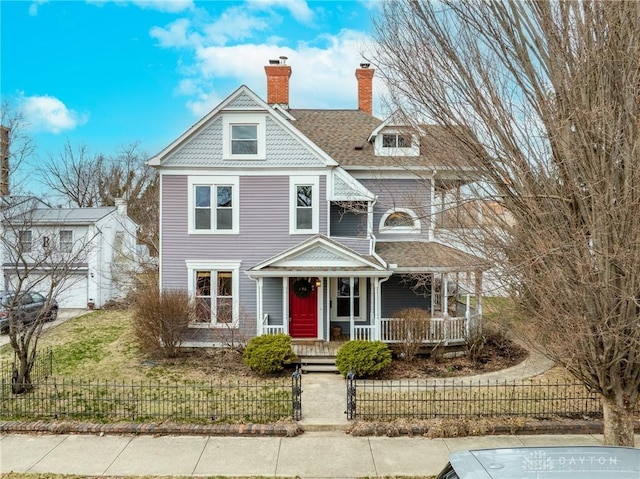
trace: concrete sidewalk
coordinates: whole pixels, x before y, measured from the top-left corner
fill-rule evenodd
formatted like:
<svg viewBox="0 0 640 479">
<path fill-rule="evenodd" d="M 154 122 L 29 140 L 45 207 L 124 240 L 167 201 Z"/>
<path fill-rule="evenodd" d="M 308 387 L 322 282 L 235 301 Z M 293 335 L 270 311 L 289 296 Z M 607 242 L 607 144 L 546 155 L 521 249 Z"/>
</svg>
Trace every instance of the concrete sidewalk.
<svg viewBox="0 0 640 479">
<path fill-rule="evenodd" d="M 0 472 L 58 473 L 96 476 L 165 475 L 201 476 L 206 475 L 237 476 L 282 476 L 308 478 L 333 478 L 382 477 L 394 475 L 421 476 L 437 474 L 445 465 L 450 452 L 472 448 L 505 447 L 528 445 L 600 445 L 602 438 L 596 435 L 512 436 L 498 436 L 433 439 L 421 437 L 353 437 L 336 431 L 306 433 L 297 437 L 286 438 L 263 437 L 147 436 L 29 435 L 5 435 L 0 438 Z"/>
</svg>

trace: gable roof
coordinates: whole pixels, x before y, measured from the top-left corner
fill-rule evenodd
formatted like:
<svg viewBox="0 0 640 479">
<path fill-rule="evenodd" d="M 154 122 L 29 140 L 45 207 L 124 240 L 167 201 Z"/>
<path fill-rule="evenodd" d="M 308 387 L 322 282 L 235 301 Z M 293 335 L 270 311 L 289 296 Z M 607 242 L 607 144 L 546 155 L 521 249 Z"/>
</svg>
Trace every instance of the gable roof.
<svg viewBox="0 0 640 479">
<path fill-rule="evenodd" d="M 117 211 L 117 207 L 76 208 L 37 208 L 31 211 L 12 218 L 12 222 L 19 221 L 24 221 L 36 225 L 63 224 L 89 224 L 97 222 L 112 213 Z"/>
<path fill-rule="evenodd" d="M 298 144 L 302 145 L 316 156 L 324 166 L 337 166 L 336 161 L 316 144 L 310 140 L 299 129 L 295 128 L 286 116 L 282 114 L 282 110 L 276 110 L 265 102 L 250 89 L 246 85 L 242 85 L 217 106 L 199 120 L 159 153 L 151 158 L 147 163 L 151 166 L 162 166 L 164 161 L 177 152 L 209 127 L 222 112 L 262 112 L 268 115 L 268 118 L 298 140 Z M 239 164 L 251 166 L 250 160 L 241 160 Z M 255 160 L 262 166 L 265 164 L 262 160 Z M 225 164 L 233 166 L 231 162 L 225 160 Z"/>
</svg>

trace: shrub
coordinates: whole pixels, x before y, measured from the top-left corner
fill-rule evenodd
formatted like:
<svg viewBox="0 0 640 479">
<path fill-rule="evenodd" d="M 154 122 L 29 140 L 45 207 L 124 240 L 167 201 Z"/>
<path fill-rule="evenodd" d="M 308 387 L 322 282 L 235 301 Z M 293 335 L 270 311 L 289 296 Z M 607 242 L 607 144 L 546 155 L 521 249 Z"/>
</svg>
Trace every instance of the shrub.
<svg viewBox="0 0 640 479">
<path fill-rule="evenodd" d="M 284 369 L 284 365 L 296 359 L 296 356 L 293 351 L 291 337 L 285 334 L 277 334 L 275 335 L 265 335 L 252 338 L 245 349 L 243 356 L 243 360 L 248 367 L 254 371 L 262 375 L 276 372 Z"/>
<path fill-rule="evenodd" d="M 412 361 L 420 349 L 424 340 L 428 338 L 429 333 L 430 321 L 428 312 L 419 308 L 406 308 L 397 312 L 394 316 L 395 319 L 394 324 L 396 328 L 396 337 L 400 342 L 398 345 L 398 349 L 402 358 L 408 361 Z"/>
<path fill-rule="evenodd" d="M 340 373 L 345 376 L 351 371 L 358 377 L 367 377 L 378 373 L 391 364 L 392 359 L 391 352 L 386 344 L 378 341 L 372 341 L 354 340 L 346 343 L 338 350 L 336 358 L 336 365 Z"/>
<path fill-rule="evenodd" d="M 142 288 L 136 296 L 133 309 L 134 323 L 133 331 L 138 344 L 143 351 L 149 354 L 162 356 L 171 358 L 177 356 L 179 348 L 183 340 L 191 318 L 194 314 L 194 306 L 187 292 L 183 290 L 168 290 L 160 292 L 157 285 Z"/>
</svg>

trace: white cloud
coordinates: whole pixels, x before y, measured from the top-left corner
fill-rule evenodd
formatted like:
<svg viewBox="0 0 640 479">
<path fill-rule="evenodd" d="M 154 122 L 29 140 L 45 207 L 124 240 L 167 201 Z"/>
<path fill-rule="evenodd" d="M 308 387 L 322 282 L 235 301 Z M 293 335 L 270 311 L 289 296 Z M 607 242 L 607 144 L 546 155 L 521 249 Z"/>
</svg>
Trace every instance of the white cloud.
<svg viewBox="0 0 640 479">
<path fill-rule="evenodd" d="M 150 9 L 171 13 L 175 13 L 195 9 L 193 0 L 132 0 L 133 4 L 141 8 Z"/>
<path fill-rule="evenodd" d="M 102 6 L 108 2 L 112 2 L 120 6 L 125 6 L 129 4 L 132 4 L 140 8 L 170 13 L 177 13 L 192 10 L 195 8 L 193 0 L 133 0 L 129 1 L 125 0 L 85 0 L 87 3 Z"/>
<path fill-rule="evenodd" d="M 30 16 L 37 16 L 38 12 L 39 6 L 43 4 L 48 3 L 49 0 L 36 0 L 31 3 L 29 7 L 29 11 L 28 11 Z"/>
<path fill-rule="evenodd" d="M 213 83 L 221 77 L 238 79 L 239 84 L 245 83 L 260 96 L 266 99 L 266 79 L 264 68 L 269 59 L 283 55 L 288 57 L 288 63 L 292 68 L 292 75 L 290 81 L 290 105 L 294 108 L 357 108 L 357 85 L 355 77 L 355 70 L 362 61 L 362 55 L 371 39 L 364 33 L 351 30 L 344 30 L 335 35 L 325 36 L 318 39 L 322 46 L 299 45 L 294 48 L 280 47 L 276 44 L 247 44 L 231 46 L 212 46 L 198 48 L 196 52 L 196 70 L 200 79 Z M 382 93 L 382 85 L 374 79 L 374 94 Z M 206 83 L 202 83 L 200 88 L 206 90 Z"/>
<path fill-rule="evenodd" d="M 298 21 L 304 23 L 309 23 L 314 17 L 313 9 L 312 11 L 305 0 L 249 0 L 247 3 L 252 7 L 258 9 L 263 9 L 268 10 L 274 7 L 282 7 L 289 11 L 292 16 Z"/>
<path fill-rule="evenodd" d="M 230 6 L 213 19 L 204 9 L 197 9 L 188 16 L 162 27 L 155 27 L 149 32 L 164 48 L 180 48 L 193 55 L 191 62 L 185 55 L 180 59 L 183 78 L 173 91 L 177 95 L 188 97 L 187 106 L 195 115 L 203 115 L 241 84 L 246 84 L 260 96 L 266 99 L 266 78 L 264 68 L 269 59 L 287 56 L 293 72 L 290 82 L 290 105 L 294 108 L 357 108 L 357 86 L 355 70 L 361 62 L 371 40 L 365 32 L 346 29 L 334 34 L 321 34 L 305 43 L 289 44 L 278 35 L 286 18 L 276 12 L 287 9 L 299 24 L 314 18 L 314 14 L 305 1 L 267 0 L 249 0 L 246 4 Z M 374 108 L 383 88 L 382 82 L 374 78 Z"/>
<path fill-rule="evenodd" d="M 27 124 L 31 130 L 38 131 L 43 131 L 57 134 L 67 130 L 71 130 L 80 125 L 85 124 L 88 120 L 88 114 L 80 114 L 67 108 L 63 102 L 55 97 L 45 95 L 43 96 L 23 96 L 20 100 L 20 108 Z"/>
<path fill-rule="evenodd" d="M 189 19 L 181 18 L 171 23 L 164 28 L 160 27 L 153 27 L 150 31 L 150 36 L 158 40 L 160 46 L 165 48 L 178 47 L 186 47 L 198 41 L 198 35 L 189 31 L 191 23 Z"/>
<path fill-rule="evenodd" d="M 217 45 L 223 45 L 230 41 L 241 41 L 252 37 L 256 32 L 263 31 L 273 26 L 272 22 L 268 21 L 249 12 L 243 7 L 233 7 L 226 10 L 216 21 L 205 26 L 204 31 L 206 32 L 208 40 Z"/>
</svg>

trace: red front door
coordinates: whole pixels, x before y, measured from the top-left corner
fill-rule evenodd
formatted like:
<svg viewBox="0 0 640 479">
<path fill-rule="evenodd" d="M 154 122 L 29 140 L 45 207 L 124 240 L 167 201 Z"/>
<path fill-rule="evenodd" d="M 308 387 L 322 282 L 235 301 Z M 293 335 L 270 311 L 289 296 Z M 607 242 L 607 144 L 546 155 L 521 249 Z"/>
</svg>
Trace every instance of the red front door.
<svg viewBox="0 0 640 479">
<path fill-rule="evenodd" d="M 289 282 L 289 301 L 290 323 L 289 334 L 294 338 L 317 338 L 318 325 L 317 316 L 317 289 L 315 286 L 315 278 L 291 278 Z"/>
</svg>

